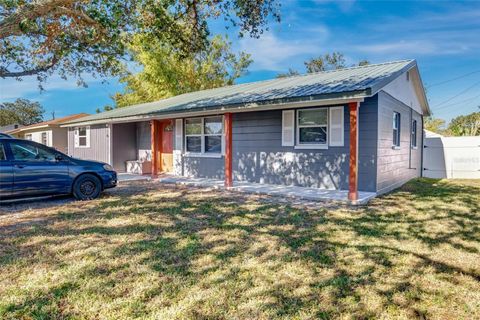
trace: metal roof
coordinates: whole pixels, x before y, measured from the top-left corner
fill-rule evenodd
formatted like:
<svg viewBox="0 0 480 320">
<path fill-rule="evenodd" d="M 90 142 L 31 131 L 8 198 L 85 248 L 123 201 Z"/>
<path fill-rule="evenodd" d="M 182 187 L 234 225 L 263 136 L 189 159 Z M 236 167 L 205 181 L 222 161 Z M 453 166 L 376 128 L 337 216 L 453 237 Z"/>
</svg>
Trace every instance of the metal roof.
<svg viewBox="0 0 480 320">
<path fill-rule="evenodd" d="M 348 68 L 289 77 L 228 86 L 183 94 L 153 102 L 124 107 L 67 122 L 67 124 L 80 123 L 103 123 L 116 120 L 120 121 L 125 118 L 194 112 L 233 108 L 254 104 L 259 105 L 274 105 L 284 103 L 341 98 L 364 98 L 372 95 L 401 74 L 416 66 L 415 60 L 398 61 Z"/>
</svg>

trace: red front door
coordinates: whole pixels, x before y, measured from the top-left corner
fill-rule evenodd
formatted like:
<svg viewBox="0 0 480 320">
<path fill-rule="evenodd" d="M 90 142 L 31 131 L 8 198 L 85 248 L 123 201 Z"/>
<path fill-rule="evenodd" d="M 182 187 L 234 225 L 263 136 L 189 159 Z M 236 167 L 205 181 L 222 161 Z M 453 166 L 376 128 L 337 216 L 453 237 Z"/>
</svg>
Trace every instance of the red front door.
<svg viewBox="0 0 480 320">
<path fill-rule="evenodd" d="M 173 124 L 172 120 L 161 121 L 160 130 L 162 131 L 160 132 L 161 136 L 161 172 L 173 172 Z"/>
</svg>

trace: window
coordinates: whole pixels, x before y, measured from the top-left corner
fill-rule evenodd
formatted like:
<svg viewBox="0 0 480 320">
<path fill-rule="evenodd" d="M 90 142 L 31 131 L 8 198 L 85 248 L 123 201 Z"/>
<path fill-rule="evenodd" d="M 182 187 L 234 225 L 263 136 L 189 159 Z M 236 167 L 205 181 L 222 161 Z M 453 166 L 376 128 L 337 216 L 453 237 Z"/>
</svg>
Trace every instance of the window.
<svg viewBox="0 0 480 320">
<path fill-rule="evenodd" d="M 412 148 L 417 148 L 417 121 L 413 119 L 412 124 L 411 140 L 411 144 Z"/>
<path fill-rule="evenodd" d="M 10 142 L 10 145 L 14 160 L 21 161 L 55 161 L 56 157 L 55 153 L 48 150 L 40 147 L 34 144 L 23 142 Z"/>
<path fill-rule="evenodd" d="M 223 131 L 222 116 L 214 116 L 216 117 L 195 118 L 185 119 L 185 136 L 186 152 L 193 153 L 205 153 L 220 154 L 222 151 L 222 140 Z"/>
<path fill-rule="evenodd" d="M 393 115 L 393 146 L 395 147 L 399 147 L 400 145 L 400 123 L 401 125 L 400 117 L 400 113 L 396 112 L 394 112 Z"/>
<path fill-rule="evenodd" d="M 32 134 L 25 134 L 25 138 L 26 140 L 30 140 L 31 142 L 32 138 Z"/>
<path fill-rule="evenodd" d="M 0 143 L 0 161 L 5 161 L 6 159 L 6 155 L 4 147 L 2 143 Z"/>
<path fill-rule="evenodd" d="M 196 118 L 192 119 L 186 119 L 185 122 L 186 147 L 186 152 L 198 153 L 202 153 L 202 118 Z"/>
<path fill-rule="evenodd" d="M 41 143 L 45 145 L 48 145 L 48 139 L 47 132 L 42 132 L 41 135 Z"/>
<path fill-rule="evenodd" d="M 75 129 L 75 147 L 89 147 L 90 145 L 90 127 L 86 126 L 88 127 L 79 127 Z"/>
<path fill-rule="evenodd" d="M 322 108 L 320 109 L 306 109 L 297 111 L 297 144 L 302 145 L 327 145 L 328 119 L 328 108 Z"/>
</svg>

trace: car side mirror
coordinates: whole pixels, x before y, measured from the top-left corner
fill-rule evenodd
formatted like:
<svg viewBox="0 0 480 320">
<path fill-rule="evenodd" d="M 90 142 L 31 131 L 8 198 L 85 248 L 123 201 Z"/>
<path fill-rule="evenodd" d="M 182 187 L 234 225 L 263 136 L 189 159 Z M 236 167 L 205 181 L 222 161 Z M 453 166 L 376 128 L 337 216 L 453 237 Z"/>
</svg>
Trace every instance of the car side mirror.
<svg viewBox="0 0 480 320">
<path fill-rule="evenodd" d="M 62 161 L 63 160 L 63 156 L 59 154 L 58 153 L 55 157 L 55 160 L 58 161 Z"/>
</svg>

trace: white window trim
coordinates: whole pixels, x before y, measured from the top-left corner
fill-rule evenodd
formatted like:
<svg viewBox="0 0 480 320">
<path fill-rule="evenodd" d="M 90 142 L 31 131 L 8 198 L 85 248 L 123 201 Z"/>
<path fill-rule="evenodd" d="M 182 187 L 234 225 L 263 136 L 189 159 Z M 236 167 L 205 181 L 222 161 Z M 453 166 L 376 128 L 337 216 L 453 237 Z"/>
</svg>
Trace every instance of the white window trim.
<svg viewBox="0 0 480 320">
<path fill-rule="evenodd" d="M 224 137 L 225 133 L 224 126 L 224 116 L 217 116 L 213 115 L 214 116 L 197 117 L 185 118 L 183 123 L 184 129 L 184 156 L 189 157 L 194 157 L 215 158 L 219 158 L 223 157 L 223 153 L 225 140 Z M 222 125 L 222 134 L 205 134 L 204 131 L 205 118 L 214 118 L 216 117 L 220 117 Z M 220 136 L 221 136 L 221 151 L 217 153 L 209 152 L 205 152 L 205 137 L 210 136 Z M 201 134 L 186 134 L 187 120 L 194 119 L 198 119 L 199 117 L 201 120 Z M 201 152 L 187 152 L 187 137 L 201 137 Z"/>
<path fill-rule="evenodd" d="M 25 141 L 26 140 L 33 141 L 33 135 L 30 133 L 26 134 L 24 136 Z"/>
<path fill-rule="evenodd" d="M 76 127 L 74 128 L 74 132 L 75 148 L 90 148 L 90 126 L 83 126 L 81 127 Z M 85 146 L 81 146 L 80 144 L 80 140 L 79 129 L 81 128 L 85 128 L 86 130 L 85 139 L 86 137 L 86 144 Z"/>
<path fill-rule="evenodd" d="M 320 108 L 308 108 L 296 109 L 295 116 L 296 117 L 295 124 L 296 128 L 295 130 L 296 136 L 295 140 L 296 142 L 294 149 L 328 149 L 329 147 L 329 107 L 322 107 Z M 325 144 L 306 144 L 300 143 L 300 136 L 299 131 L 300 133 L 299 116 L 299 112 L 308 110 L 310 111 L 317 110 L 326 109 L 327 113 L 327 122 L 324 126 L 323 124 L 319 125 L 301 125 L 302 128 L 313 127 L 321 127 L 326 126 L 326 135 L 327 135 Z"/>
</svg>

